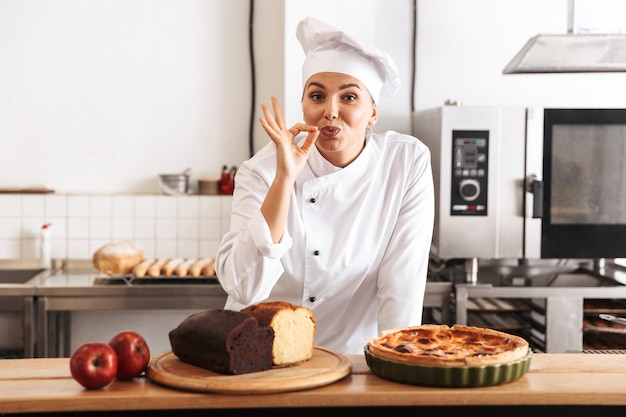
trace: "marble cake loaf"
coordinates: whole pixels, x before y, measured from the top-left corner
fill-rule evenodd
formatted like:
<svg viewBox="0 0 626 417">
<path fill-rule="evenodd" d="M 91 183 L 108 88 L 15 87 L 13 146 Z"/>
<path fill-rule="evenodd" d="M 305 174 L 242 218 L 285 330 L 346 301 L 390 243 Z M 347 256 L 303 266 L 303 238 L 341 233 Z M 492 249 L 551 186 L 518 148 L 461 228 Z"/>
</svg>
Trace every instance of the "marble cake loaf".
<svg viewBox="0 0 626 417">
<path fill-rule="evenodd" d="M 294 365 L 312 359 L 314 352 L 314 342 L 316 330 L 316 320 L 312 311 L 308 308 L 282 301 L 268 301 L 247 307 L 240 311 L 253 315 L 262 326 L 270 326 L 274 332 L 274 340 L 272 346 L 272 361 L 274 366 L 281 367 Z"/>
<path fill-rule="evenodd" d="M 271 327 L 260 325 L 257 319 L 251 315 L 236 311 L 221 309 L 211 309 L 190 315 L 174 329 L 169 332 L 170 345 L 174 354 L 184 362 L 219 373 L 228 374 L 242 374 L 270 369 L 272 365 L 272 345 L 274 338 L 274 332 Z"/>
</svg>

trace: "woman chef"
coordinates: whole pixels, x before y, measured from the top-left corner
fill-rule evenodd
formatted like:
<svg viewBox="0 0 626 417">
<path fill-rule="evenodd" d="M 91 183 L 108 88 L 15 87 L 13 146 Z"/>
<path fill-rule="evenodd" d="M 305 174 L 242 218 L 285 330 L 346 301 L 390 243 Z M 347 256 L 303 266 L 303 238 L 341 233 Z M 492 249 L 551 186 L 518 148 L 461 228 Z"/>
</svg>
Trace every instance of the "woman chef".
<svg viewBox="0 0 626 417">
<path fill-rule="evenodd" d="M 238 169 L 233 198 L 230 231 L 223 236 L 216 258 L 217 275 L 228 296 L 225 308 L 238 310 L 248 305 L 270 300 L 280 300 L 309 307 L 317 319 L 316 344 L 346 354 L 360 354 L 371 337 L 378 337 L 380 330 L 421 324 L 421 320 L 434 215 L 434 198 L 429 149 L 416 138 L 391 131 L 380 134 L 371 130 L 378 118 L 377 104 L 380 94 L 393 95 L 400 86 L 395 64 L 387 54 L 315 19 L 307 18 L 300 22 L 296 33 L 306 55 L 302 70 L 303 87 L 302 106 L 304 122 L 287 127 L 276 98 L 272 98 L 273 115 L 267 105 L 262 106 L 264 117 L 259 120 L 272 141 Z"/>
</svg>

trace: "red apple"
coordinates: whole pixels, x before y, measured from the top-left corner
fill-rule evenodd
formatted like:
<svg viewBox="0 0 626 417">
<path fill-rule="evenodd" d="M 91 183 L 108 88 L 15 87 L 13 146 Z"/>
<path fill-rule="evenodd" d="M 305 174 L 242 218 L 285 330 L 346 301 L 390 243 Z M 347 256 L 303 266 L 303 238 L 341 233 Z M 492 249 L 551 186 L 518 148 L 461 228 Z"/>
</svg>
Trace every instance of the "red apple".
<svg viewBox="0 0 626 417">
<path fill-rule="evenodd" d="M 150 358 L 150 351 L 147 343 L 141 335 L 133 331 L 124 331 L 117 334 L 110 340 L 109 344 L 116 352 L 118 359 L 117 379 L 124 380 L 128 380 L 140 376 L 147 368 Z"/>
<path fill-rule="evenodd" d="M 70 369 L 72 377 L 85 388 L 90 389 L 97 389 L 105 386 L 112 382 L 116 375 L 118 366 L 118 361 L 117 356 L 112 347 L 105 343 L 95 342 L 90 342 L 79 346 L 70 358 Z"/>
</svg>

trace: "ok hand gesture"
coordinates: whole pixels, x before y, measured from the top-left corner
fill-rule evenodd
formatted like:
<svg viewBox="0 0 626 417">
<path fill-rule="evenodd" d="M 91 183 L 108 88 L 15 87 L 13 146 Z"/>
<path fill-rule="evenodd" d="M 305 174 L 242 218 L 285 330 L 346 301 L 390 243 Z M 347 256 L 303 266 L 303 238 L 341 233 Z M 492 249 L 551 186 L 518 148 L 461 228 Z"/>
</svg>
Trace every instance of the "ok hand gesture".
<svg viewBox="0 0 626 417">
<path fill-rule="evenodd" d="M 267 105 L 262 103 L 264 118 L 260 118 L 260 123 L 272 141 L 275 143 L 277 151 L 277 171 L 276 176 L 294 181 L 305 165 L 310 150 L 317 139 L 319 132 L 317 126 L 312 126 L 300 123 L 298 123 L 289 129 L 286 128 L 284 118 L 276 96 L 271 98 L 274 115 L 272 115 Z M 301 146 L 293 142 L 295 137 L 302 132 L 309 132 Z"/>
</svg>

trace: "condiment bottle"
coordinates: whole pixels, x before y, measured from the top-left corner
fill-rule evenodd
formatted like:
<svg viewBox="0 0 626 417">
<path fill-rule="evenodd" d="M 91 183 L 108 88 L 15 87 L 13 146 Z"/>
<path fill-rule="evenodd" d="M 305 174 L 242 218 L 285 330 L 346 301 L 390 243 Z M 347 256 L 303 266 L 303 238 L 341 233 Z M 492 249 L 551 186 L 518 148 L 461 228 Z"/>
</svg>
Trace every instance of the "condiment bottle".
<svg viewBox="0 0 626 417">
<path fill-rule="evenodd" d="M 219 187 L 220 185 L 220 194 L 229 194 L 228 189 L 229 191 L 229 186 L 230 176 L 229 174 L 227 165 L 224 165 L 222 169 L 221 177 Z"/>
<path fill-rule="evenodd" d="M 229 193 L 227 194 L 233 194 L 235 186 L 235 176 L 237 171 L 237 167 L 233 166 L 230 171 L 229 176 L 229 187 L 228 189 Z"/>
<path fill-rule="evenodd" d="M 51 223 L 47 223 L 42 225 L 41 229 L 40 238 L 40 254 L 39 258 L 40 262 L 40 266 L 47 269 L 51 267 L 51 250 L 50 231 Z"/>
</svg>

